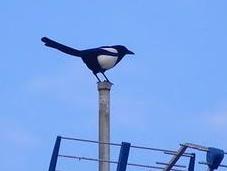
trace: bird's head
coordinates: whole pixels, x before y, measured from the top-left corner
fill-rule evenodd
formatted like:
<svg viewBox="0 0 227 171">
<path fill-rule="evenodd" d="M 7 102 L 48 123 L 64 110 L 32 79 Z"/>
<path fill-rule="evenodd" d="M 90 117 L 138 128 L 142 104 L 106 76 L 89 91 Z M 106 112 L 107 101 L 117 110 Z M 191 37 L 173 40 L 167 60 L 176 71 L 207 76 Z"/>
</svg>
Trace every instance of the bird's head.
<svg viewBox="0 0 227 171">
<path fill-rule="evenodd" d="M 125 46 L 119 45 L 114 45 L 116 46 L 111 46 L 116 49 L 120 55 L 124 56 L 128 54 L 130 54 L 134 55 L 134 53 L 126 48 Z"/>
</svg>

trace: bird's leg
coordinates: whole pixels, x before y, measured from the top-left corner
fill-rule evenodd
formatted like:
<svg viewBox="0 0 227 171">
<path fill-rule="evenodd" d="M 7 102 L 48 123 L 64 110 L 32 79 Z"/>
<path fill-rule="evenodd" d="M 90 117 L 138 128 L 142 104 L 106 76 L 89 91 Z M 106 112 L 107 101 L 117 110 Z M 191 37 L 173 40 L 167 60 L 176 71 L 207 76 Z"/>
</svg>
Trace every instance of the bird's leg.
<svg viewBox="0 0 227 171">
<path fill-rule="evenodd" d="M 104 73 L 105 72 L 101 72 L 104 77 L 105 77 L 106 81 L 111 83 Z"/>
<path fill-rule="evenodd" d="M 97 75 L 97 73 L 93 73 L 98 80 L 98 82 L 102 82 L 101 81 Z"/>
</svg>

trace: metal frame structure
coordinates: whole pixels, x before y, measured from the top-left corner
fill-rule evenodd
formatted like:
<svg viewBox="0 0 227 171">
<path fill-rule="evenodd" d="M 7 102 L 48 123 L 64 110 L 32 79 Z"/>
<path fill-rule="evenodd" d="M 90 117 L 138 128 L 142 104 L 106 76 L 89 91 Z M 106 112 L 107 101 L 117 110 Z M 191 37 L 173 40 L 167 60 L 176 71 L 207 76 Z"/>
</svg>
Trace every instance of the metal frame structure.
<svg viewBox="0 0 227 171">
<path fill-rule="evenodd" d="M 84 139 L 74 138 L 69 137 L 57 136 L 52 155 L 49 168 L 49 171 L 57 171 L 56 169 L 58 158 L 65 158 L 77 160 L 83 160 L 106 163 L 113 164 L 117 164 L 117 168 L 116 171 L 126 171 L 127 166 L 131 166 L 143 168 L 163 170 L 164 171 L 171 171 L 169 170 L 178 171 L 189 171 L 194 171 L 195 165 L 195 153 L 185 153 L 186 149 L 189 148 L 205 152 L 209 155 L 206 162 L 198 162 L 201 164 L 205 164 L 209 166 L 209 171 L 213 171 L 219 167 L 227 167 L 226 165 L 222 165 L 220 164 L 226 153 L 222 150 L 214 148 L 206 147 L 190 143 L 182 144 L 178 151 L 169 150 L 157 148 L 140 146 L 132 145 L 126 142 L 122 142 L 121 144 L 117 143 L 110 143 Z M 102 144 L 106 144 L 112 146 L 116 146 L 121 147 L 120 150 L 119 157 L 118 161 L 109 160 L 105 160 L 94 158 L 87 157 L 83 156 L 76 156 L 61 154 L 59 154 L 60 145 L 62 140 L 77 141 L 88 143 Z M 161 152 L 165 154 L 173 156 L 171 160 L 167 163 L 161 162 L 156 162 L 157 166 L 148 165 L 133 163 L 128 162 L 129 155 L 131 147 L 132 148 L 146 150 Z M 181 157 L 186 157 L 190 158 L 189 162 L 188 167 L 183 165 L 176 164 Z M 217 162 L 217 156 L 219 160 Z"/>
<path fill-rule="evenodd" d="M 186 150 L 188 148 L 194 149 L 197 150 L 204 152 L 208 153 L 207 154 L 206 158 L 207 162 L 199 162 L 200 164 L 204 164 L 208 166 L 208 171 L 212 171 L 216 169 L 218 169 L 218 167 L 223 167 L 227 168 L 227 166 L 225 165 L 221 165 L 222 160 L 224 159 L 224 155 L 227 154 L 227 153 L 220 149 L 219 149 L 212 147 L 207 147 L 195 144 L 189 143 L 185 143 L 187 144 L 181 144 L 181 146 L 176 154 L 174 154 L 174 155 L 164 170 L 165 171 L 170 171 L 171 169 L 176 163 L 182 155 Z M 194 153 L 194 157 L 191 157 L 189 165 L 188 171 L 194 171 L 195 163 L 195 155 Z"/>
</svg>

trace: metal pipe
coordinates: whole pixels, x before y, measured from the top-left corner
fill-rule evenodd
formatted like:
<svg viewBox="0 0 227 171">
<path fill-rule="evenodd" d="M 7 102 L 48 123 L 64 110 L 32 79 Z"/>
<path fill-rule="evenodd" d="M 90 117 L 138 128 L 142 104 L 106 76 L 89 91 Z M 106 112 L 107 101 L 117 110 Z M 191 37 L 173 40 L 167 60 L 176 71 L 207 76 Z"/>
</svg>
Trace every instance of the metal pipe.
<svg viewBox="0 0 227 171">
<path fill-rule="evenodd" d="M 99 160 L 100 158 L 99 167 L 99 171 L 110 171 L 110 167 L 109 163 L 103 162 L 101 160 L 108 161 L 110 160 L 110 145 L 108 144 L 110 141 L 110 92 L 112 84 L 112 83 L 105 81 L 103 82 L 98 82 L 99 103 L 99 142 L 108 142 L 105 144 L 106 143 L 99 143 Z"/>
<path fill-rule="evenodd" d="M 178 154 L 173 156 L 173 157 L 163 171 L 170 171 L 176 163 L 178 160 L 180 158 L 187 148 L 187 146 L 181 146 L 177 153 Z"/>
<path fill-rule="evenodd" d="M 183 144 L 179 144 L 182 146 L 187 146 L 187 147 L 201 151 L 207 152 L 208 151 L 208 147 L 207 147 L 200 145 L 190 143 L 187 143 Z"/>
</svg>

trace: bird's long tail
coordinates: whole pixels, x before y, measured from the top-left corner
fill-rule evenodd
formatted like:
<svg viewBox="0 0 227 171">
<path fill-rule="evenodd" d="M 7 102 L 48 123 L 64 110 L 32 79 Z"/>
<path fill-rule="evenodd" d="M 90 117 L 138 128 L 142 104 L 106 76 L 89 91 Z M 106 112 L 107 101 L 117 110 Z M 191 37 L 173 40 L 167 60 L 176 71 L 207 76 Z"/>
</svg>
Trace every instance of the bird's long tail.
<svg viewBox="0 0 227 171">
<path fill-rule="evenodd" d="M 42 42 L 44 42 L 46 46 L 54 48 L 59 50 L 70 55 L 81 57 L 80 52 L 82 51 L 69 47 L 64 45 L 50 39 L 46 37 L 44 37 L 40 40 L 42 40 Z"/>
</svg>

